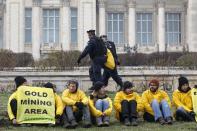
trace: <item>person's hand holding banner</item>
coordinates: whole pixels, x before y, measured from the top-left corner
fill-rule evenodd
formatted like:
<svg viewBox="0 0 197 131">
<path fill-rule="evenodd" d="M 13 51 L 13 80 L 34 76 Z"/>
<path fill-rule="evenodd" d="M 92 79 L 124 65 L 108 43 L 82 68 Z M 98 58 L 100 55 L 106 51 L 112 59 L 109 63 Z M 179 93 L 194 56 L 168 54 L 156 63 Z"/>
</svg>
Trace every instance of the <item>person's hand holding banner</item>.
<svg viewBox="0 0 197 131">
<path fill-rule="evenodd" d="M 17 120 L 15 119 L 13 119 L 12 122 L 13 125 L 16 125 L 17 124 Z"/>
</svg>

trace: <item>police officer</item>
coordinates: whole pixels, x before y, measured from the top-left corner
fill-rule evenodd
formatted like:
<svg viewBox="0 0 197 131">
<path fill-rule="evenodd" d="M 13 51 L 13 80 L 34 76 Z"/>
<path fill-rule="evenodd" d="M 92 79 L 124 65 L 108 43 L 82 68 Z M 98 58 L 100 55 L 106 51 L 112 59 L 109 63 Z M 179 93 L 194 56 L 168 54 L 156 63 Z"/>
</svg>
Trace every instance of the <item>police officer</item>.
<svg viewBox="0 0 197 131">
<path fill-rule="evenodd" d="M 93 82 L 93 84 L 98 81 L 102 81 L 101 69 L 104 67 L 104 63 L 105 63 L 107 59 L 106 57 L 107 49 L 104 44 L 102 40 L 98 37 L 95 34 L 95 30 L 91 30 L 87 31 L 87 32 L 89 39 L 89 40 L 87 44 L 87 45 L 79 57 L 77 61 L 78 64 L 80 64 L 81 60 L 82 59 L 87 55 L 89 54 L 90 57 L 92 62 L 90 70 L 91 70 L 90 72 L 90 74 L 91 72 L 90 77 Z"/>
<path fill-rule="evenodd" d="M 116 51 L 116 48 L 114 42 L 108 41 L 107 36 L 108 35 L 101 35 L 100 38 L 104 41 L 105 45 L 111 52 L 114 58 L 116 66 L 114 70 L 111 70 L 107 68 L 104 69 L 103 77 L 103 81 L 106 87 L 108 85 L 108 81 L 111 76 L 113 80 L 114 80 L 121 88 L 123 84 L 122 80 L 118 74 L 117 69 L 117 65 L 120 65 L 120 61 L 119 63 L 118 58 Z"/>
</svg>

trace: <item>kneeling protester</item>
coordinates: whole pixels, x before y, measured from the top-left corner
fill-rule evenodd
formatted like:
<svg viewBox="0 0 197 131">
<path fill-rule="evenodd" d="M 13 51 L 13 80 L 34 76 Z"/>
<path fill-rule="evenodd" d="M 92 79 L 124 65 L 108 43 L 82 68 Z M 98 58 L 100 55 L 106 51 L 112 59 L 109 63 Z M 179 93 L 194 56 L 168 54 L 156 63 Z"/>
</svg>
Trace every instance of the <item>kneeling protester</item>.
<svg viewBox="0 0 197 131">
<path fill-rule="evenodd" d="M 110 98 L 106 95 L 106 91 L 105 88 L 104 83 L 97 81 L 99 82 L 96 82 L 94 86 L 94 90 L 92 94 L 90 95 L 89 100 L 89 104 L 90 110 L 93 120 L 97 119 L 96 120 L 97 126 L 100 127 L 105 126 L 109 126 L 110 116 L 112 112 L 112 102 Z"/>
</svg>

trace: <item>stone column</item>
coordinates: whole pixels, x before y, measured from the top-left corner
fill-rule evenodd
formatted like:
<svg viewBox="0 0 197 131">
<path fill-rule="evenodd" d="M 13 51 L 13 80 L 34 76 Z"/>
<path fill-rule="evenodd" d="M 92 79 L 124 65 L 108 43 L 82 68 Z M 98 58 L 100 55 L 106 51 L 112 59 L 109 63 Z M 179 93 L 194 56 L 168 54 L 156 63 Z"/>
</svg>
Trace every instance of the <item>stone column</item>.
<svg viewBox="0 0 197 131">
<path fill-rule="evenodd" d="M 40 54 L 41 38 L 41 29 L 42 31 L 41 22 L 41 10 L 40 6 L 42 2 L 42 0 L 33 0 L 32 16 L 32 54 L 34 58 L 35 60 L 36 58 L 36 60 L 40 58 Z"/>
<path fill-rule="evenodd" d="M 79 34 L 78 37 L 78 50 L 82 51 L 86 45 L 88 40 L 89 40 L 88 36 L 86 32 L 87 30 L 94 29 L 96 30 L 96 0 L 80 0 L 78 4 L 78 13 L 79 19 L 78 24 L 79 28 L 78 33 Z"/>
<path fill-rule="evenodd" d="M 24 32 L 25 24 L 24 20 L 25 16 L 25 11 L 24 2 L 25 1 L 21 0 L 21 2 L 20 6 L 21 4 L 20 9 L 20 25 L 19 32 L 20 30 L 19 40 L 20 38 L 19 45 L 19 52 L 24 52 L 25 37 L 25 30 Z"/>
<path fill-rule="evenodd" d="M 4 32 L 5 27 L 4 24 L 5 18 L 5 14 L 4 16 L 5 12 L 5 1 L 4 0 L 0 2 L 0 16 L 2 19 L 0 21 L 0 50 L 2 48 L 3 50 L 4 46 L 4 34 L 5 30 Z"/>
<path fill-rule="evenodd" d="M 99 0 L 99 35 L 106 35 L 106 20 L 105 15 L 106 17 L 105 10 L 105 0 Z"/>
<path fill-rule="evenodd" d="M 70 25 L 71 27 L 70 20 L 71 20 L 70 15 L 70 0 L 62 0 L 61 16 L 61 40 L 62 48 L 65 52 L 66 51 L 70 50 L 71 38 L 71 34 L 70 36 L 71 30 L 69 29 L 71 29 Z"/>
<path fill-rule="evenodd" d="M 23 52 L 24 50 L 24 38 L 23 40 L 24 34 L 24 2 L 23 0 L 20 0 L 16 1 L 6 1 L 6 17 L 4 27 L 5 25 L 6 39 L 6 49 L 12 50 L 14 52 Z"/>
<path fill-rule="evenodd" d="M 136 1 L 134 0 L 130 0 L 126 1 L 128 2 L 128 13 L 129 11 L 128 16 L 128 41 L 129 47 L 134 47 L 136 43 L 136 23 L 135 25 L 136 21 L 136 17 L 135 19 L 136 15 L 136 8 L 135 10 L 136 5 Z"/>
<path fill-rule="evenodd" d="M 190 52 L 196 52 L 197 50 L 197 25 L 196 20 L 197 22 L 197 1 L 195 0 L 188 0 L 187 18 L 187 42 L 189 49 Z"/>
<path fill-rule="evenodd" d="M 159 52 L 164 52 L 166 50 L 165 39 L 165 8 L 164 10 L 165 4 L 165 0 L 159 0 L 158 3 L 158 40 L 159 48 Z"/>
</svg>

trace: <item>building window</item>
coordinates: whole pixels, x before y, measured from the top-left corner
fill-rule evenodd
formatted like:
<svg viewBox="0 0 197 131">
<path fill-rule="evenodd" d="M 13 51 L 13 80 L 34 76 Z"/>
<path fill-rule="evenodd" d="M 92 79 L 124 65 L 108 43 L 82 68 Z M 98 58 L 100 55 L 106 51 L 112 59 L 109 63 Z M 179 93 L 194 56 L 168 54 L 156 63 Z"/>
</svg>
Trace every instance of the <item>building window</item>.
<svg viewBox="0 0 197 131">
<path fill-rule="evenodd" d="M 26 8 L 25 11 L 25 44 L 31 44 L 32 42 L 32 9 L 30 8 Z"/>
<path fill-rule="evenodd" d="M 77 32 L 77 28 L 78 26 L 77 27 L 78 23 L 77 25 L 78 21 L 77 16 L 78 15 L 77 10 L 77 8 L 71 8 L 71 43 L 73 44 L 77 44 L 78 38 Z"/>
<path fill-rule="evenodd" d="M 137 44 L 140 46 L 148 46 L 153 45 L 153 30 L 152 32 L 153 28 L 152 23 L 153 22 L 152 13 L 137 13 L 137 17 L 136 22 L 137 25 L 136 30 Z"/>
<path fill-rule="evenodd" d="M 124 14 L 122 13 L 108 13 L 107 22 L 107 31 L 108 39 L 116 43 L 117 45 L 124 44 Z"/>
<path fill-rule="evenodd" d="M 43 12 L 43 42 L 46 43 L 59 43 L 59 10 L 57 9 L 44 9 Z"/>
<path fill-rule="evenodd" d="M 181 42 L 181 13 L 166 13 L 165 16 L 165 20 L 166 38 L 165 36 L 166 40 L 166 44 L 169 45 L 179 45 Z"/>
</svg>

